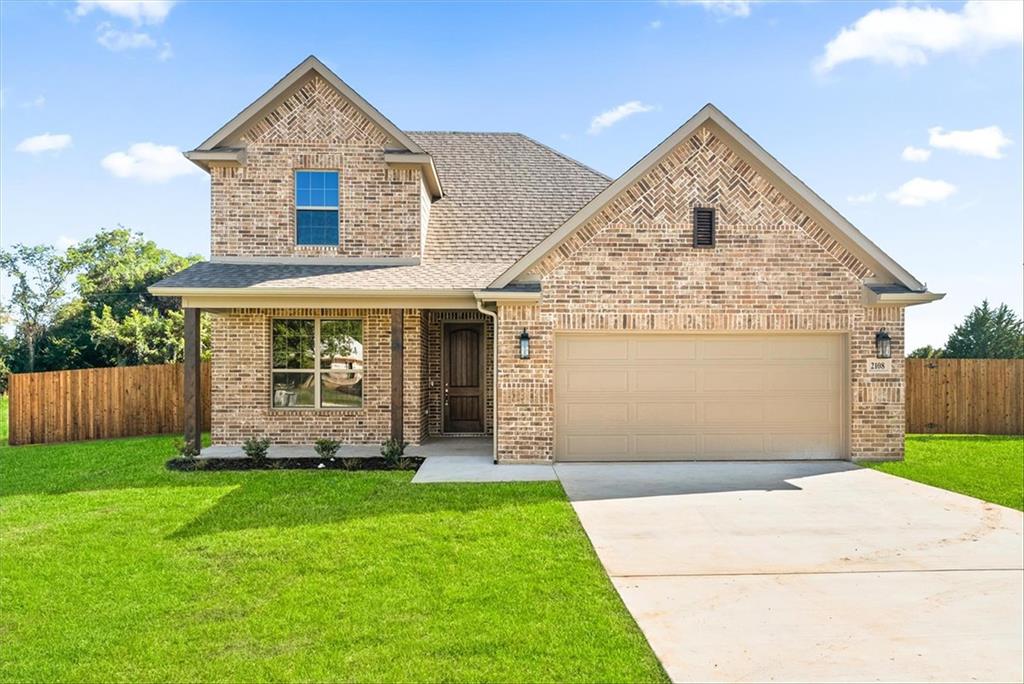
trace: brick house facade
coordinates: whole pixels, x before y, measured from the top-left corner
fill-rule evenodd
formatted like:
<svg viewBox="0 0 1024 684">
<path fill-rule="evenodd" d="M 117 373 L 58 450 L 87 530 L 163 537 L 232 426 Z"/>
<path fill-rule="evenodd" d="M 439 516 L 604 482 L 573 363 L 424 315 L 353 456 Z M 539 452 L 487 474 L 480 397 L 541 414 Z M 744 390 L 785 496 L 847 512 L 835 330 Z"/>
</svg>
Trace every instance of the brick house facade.
<svg viewBox="0 0 1024 684">
<path fill-rule="evenodd" d="M 569 448 L 557 433 L 580 429 L 574 412 L 608 417 L 596 440 L 630 445 L 622 457 L 646 460 L 643 444 L 659 444 L 658 458 L 729 458 L 711 447 L 718 433 L 746 438 L 735 457 L 897 459 L 903 456 L 903 308 L 937 299 L 711 106 L 705 107 L 622 177 L 612 180 L 523 136 L 509 134 L 404 133 L 387 120 L 312 57 L 188 156 L 210 172 L 212 199 L 211 259 L 153 286 L 156 294 L 182 297 L 184 307 L 210 310 L 213 324 L 213 442 L 234 445 L 257 433 L 283 444 L 307 444 L 322 436 L 364 445 L 398 435 L 413 445 L 444 434 L 494 434 L 496 459 L 506 463 L 588 458 L 586 447 Z M 313 318 L 361 321 L 361 396 L 353 407 L 276 406 L 271 321 Z M 338 174 L 338 242 L 312 246 L 296 244 L 295 172 L 330 169 Z M 571 341 L 630 351 L 569 370 Z M 714 241 L 709 247 L 695 246 L 694 208 L 714 210 Z M 823 401 L 829 406 L 828 429 L 802 423 L 792 416 Z M 652 373 L 680 379 L 663 400 L 645 391 L 643 379 Z M 723 401 L 736 414 L 736 425 L 711 420 Z M 877 335 L 891 340 L 891 358 L 878 365 Z M 666 354 L 662 363 L 643 356 L 652 339 Z M 734 339 L 757 354 L 727 359 Z M 829 347 L 832 361 L 816 360 L 814 349 Z M 529 335 L 529 358 L 522 358 L 519 337 Z M 311 372 L 300 379 L 308 385 L 323 376 Z"/>
</svg>

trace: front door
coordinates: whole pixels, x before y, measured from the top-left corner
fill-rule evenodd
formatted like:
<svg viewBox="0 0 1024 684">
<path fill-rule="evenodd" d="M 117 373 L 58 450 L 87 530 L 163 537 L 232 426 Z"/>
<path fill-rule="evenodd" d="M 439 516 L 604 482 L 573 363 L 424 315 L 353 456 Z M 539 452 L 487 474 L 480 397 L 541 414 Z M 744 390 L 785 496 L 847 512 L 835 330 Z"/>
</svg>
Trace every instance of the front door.
<svg viewBox="0 0 1024 684">
<path fill-rule="evenodd" d="M 482 433 L 484 429 L 484 404 L 483 327 L 482 323 L 449 323 L 444 325 L 444 340 L 442 358 L 444 432 L 449 433 Z"/>
</svg>

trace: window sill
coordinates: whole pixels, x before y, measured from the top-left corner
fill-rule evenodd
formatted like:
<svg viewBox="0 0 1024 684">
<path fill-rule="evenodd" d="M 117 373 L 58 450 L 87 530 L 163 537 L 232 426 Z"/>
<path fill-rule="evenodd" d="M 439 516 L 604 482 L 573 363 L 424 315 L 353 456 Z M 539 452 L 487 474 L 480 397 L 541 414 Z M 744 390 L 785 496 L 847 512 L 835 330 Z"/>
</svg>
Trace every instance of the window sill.
<svg viewBox="0 0 1024 684">
<path fill-rule="evenodd" d="M 308 414 L 325 415 L 344 413 L 352 414 L 366 411 L 364 406 L 358 407 L 334 407 L 330 408 L 298 407 L 291 408 L 281 407 L 272 407 L 269 409 L 270 415 Z"/>
</svg>

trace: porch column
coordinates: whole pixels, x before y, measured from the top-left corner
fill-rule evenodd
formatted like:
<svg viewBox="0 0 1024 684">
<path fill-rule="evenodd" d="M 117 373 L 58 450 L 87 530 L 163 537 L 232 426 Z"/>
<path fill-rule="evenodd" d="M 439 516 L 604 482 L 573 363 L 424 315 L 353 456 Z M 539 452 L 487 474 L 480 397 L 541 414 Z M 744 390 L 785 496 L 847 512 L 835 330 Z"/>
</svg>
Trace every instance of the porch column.
<svg viewBox="0 0 1024 684">
<path fill-rule="evenodd" d="M 391 328 L 390 332 L 391 342 L 391 437 L 401 443 L 404 439 L 404 309 L 391 309 Z"/>
<path fill-rule="evenodd" d="M 202 416 L 201 367 L 200 308 L 184 308 L 184 352 L 183 356 L 184 374 L 184 439 L 186 447 L 193 453 L 198 454 L 201 448 Z"/>
</svg>

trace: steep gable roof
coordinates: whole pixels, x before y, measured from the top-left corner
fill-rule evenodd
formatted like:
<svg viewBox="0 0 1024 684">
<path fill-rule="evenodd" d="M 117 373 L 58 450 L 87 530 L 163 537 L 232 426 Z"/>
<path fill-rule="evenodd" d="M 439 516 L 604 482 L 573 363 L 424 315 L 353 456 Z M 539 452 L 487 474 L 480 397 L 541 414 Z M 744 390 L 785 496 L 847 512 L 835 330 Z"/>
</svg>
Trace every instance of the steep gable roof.
<svg viewBox="0 0 1024 684">
<path fill-rule="evenodd" d="M 402 149 L 415 154 L 424 154 L 423 149 L 404 132 L 382 114 L 318 59 L 311 54 L 262 95 L 197 147 L 196 152 L 208 152 L 216 149 L 236 134 L 242 131 L 263 112 L 275 106 L 292 88 L 301 82 L 312 72 L 317 74 L 337 90 L 371 120 L 378 125 L 400 145 Z"/>
<path fill-rule="evenodd" d="M 822 225 L 841 244 L 871 269 L 878 278 L 899 284 L 915 292 L 924 291 L 924 286 L 766 151 L 710 102 L 672 134 L 591 200 L 557 229 L 537 244 L 492 283 L 490 287 L 504 287 L 523 274 L 602 209 L 606 205 L 649 171 L 667 154 L 705 124 L 711 123 L 737 144 L 738 148 L 782 191 L 788 191 L 804 210 Z"/>
</svg>

